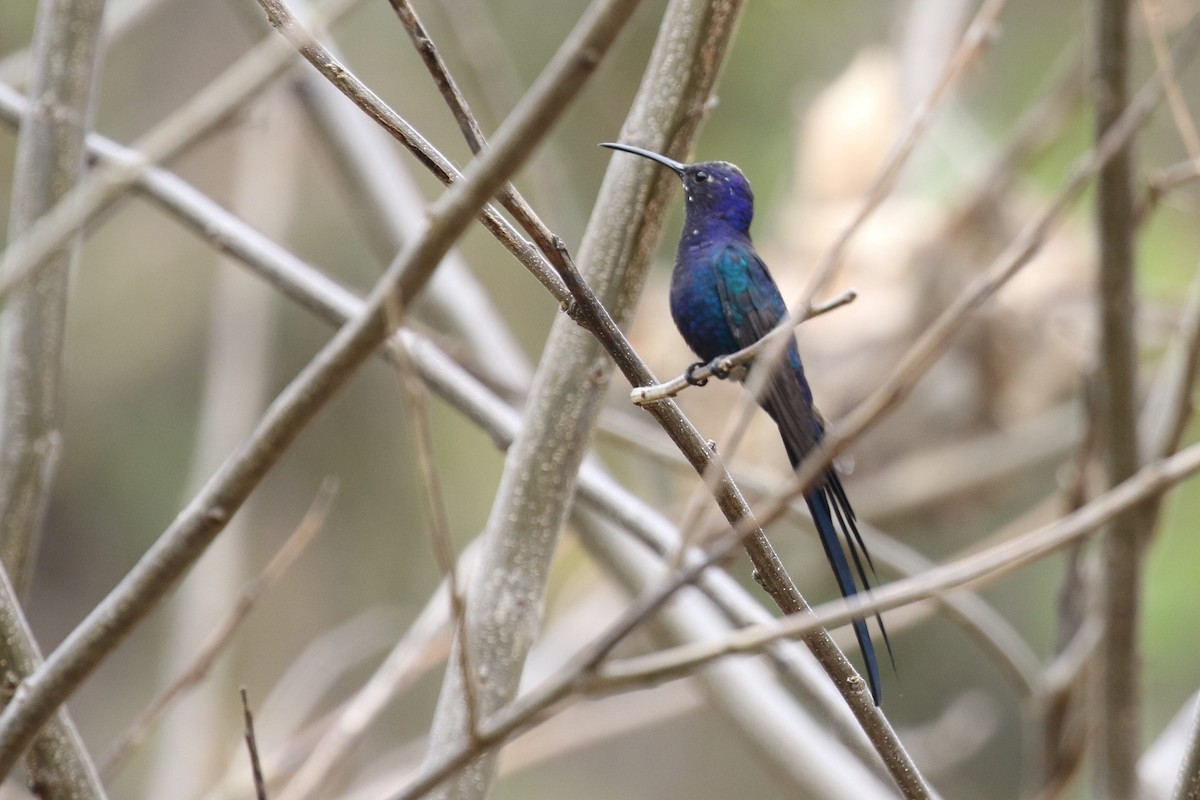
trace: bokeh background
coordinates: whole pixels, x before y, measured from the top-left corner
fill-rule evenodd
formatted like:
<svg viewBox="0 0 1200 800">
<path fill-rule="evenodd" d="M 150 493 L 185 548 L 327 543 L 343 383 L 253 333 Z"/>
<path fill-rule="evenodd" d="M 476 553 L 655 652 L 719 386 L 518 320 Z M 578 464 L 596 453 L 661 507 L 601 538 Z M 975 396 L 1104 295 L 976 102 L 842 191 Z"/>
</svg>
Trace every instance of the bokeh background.
<svg viewBox="0 0 1200 800">
<path fill-rule="evenodd" d="M 115 797 L 227 797 L 244 790 L 237 685 L 260 705 L 259 736 L 268 750 L 330 710 L 358 686 L 441 580 L 423 521 L 418 470 L 395 372 L 372 363 L 298 441 L 238 516 L 238 527 L 189 579 L 184 606 L 155 613 L 86 683 L 70 705 L 90 747 L 102 754 L 185 661 L 301 519 L 323 479 L 334 475 L 340 486 L 321 533 L 285 576 L 264 595 L 201 691 L 182 701 L 110 782 Z M 73 280 L 67 341 L 64 447 L 29 610 L 43 648 L 51 650 L 142 554 L 254 420 L 213 418 L 224 407 L 264 406 L 331 335 L 324 324 L 256 282 L 154 207 L 133 197 L 92 225 Z M 834 420 L 865 398 L 916 335 L 1051 197 L 1091 136 L 1091 110 L 1084 97 L 1089 5 L 1010 0 L 993 39 L 925 137 L 897 189 L 864 230 L 831 292 L 856 288 L 858 301 L 801 327 L 799 339 L 819 405 Z M 1078 205 L 1036 260 L 962 336 L 901 409 L 854 447 L 845 486 L 863 519 L 936 561 L 1028 529 L 1061 513 L 1082 429 L 1082 391 L 1093 362 L 1094 254 L 1088 202 Z M 928 92 L 975 3 L 759 0 L 748 5 L 694 157 L 739 163 L 757 192 L 756 241 L 788 298 L 798 298 L 817 260 L 856 206 L 913 108 Z M 780 784 L 687 680 L 658 689 L 586 705 L 515 744 L 495 797 L 726 797 L 777 793 Z M 1013 798 L 1038 774 L 1029 709 L 969 637 L 938 614 L 910 620 L 901 611 L 892 626 L 898 674 L 887 674 L 888 714 L 945 797 Z M 366 289 L 384 265 L 285 81 L 169 167 L 344 284 Z M 140 10 L 108 43 L 94 127 L 120 142 L 133 142 L 267 33 L 253 3 L 113 2 L 109 11 Z M 431 0 L 416 6 L 489 132 L 536 76 L 586 5 L 582 0 Z M 609 158 L 595 143 L 616 138 L 652 45 L 664 3 L 647 1 L 575 106 L 517 182 L 552 229 L 576 247 Z M 1144 611 L 1145 734 L 1156 737 L 1197 686 L 1195 565 L 1200 562 L 1196 488 L 1188 483 L 1169 496 L 1149 560 Z M 445 153 L 464 164 L 468 151 L 387 3 L 367 0 L 333 31 L 350 67 Z M 1147 386 L 1200 256 L 1196 183 L 1174 190 L 1149 212 L 1139 243 L 1139 334 Z M 596 448 L 621 479 L 677 521 L 697 480 L 671 463 L 667 440 L 627 403 L 627 387 L 618 377 Z M 485 525 L 504 457 L 470 422 L 436 401 L 431 410 L 438 464 L 456 547 L 464 547 Z M 530 363 L 536 363 L 557 303 L 481 230 L 473 229 L 459 248 Z M 547 599 L 547 659 L 581 644 L 625 599 L 566 533 Z M 982 591 L 1042 659 L 1052 652 L 1065 559 L 1058 555 Z M 436 661 L 375 728 L 348 773 L 351 779 L 418 758 L 443 670 Z M 664 294 L 680 218 L 677 201 L 631 336 L 660 377 L 675 375 L 691 359 L 669 321 Z M 814 601 L 836 595 L 815 538 L 801 520 L 784 519 L 769 532 L 805 594 Z M 759 419 L 733 461 L 753 496 L 781 482 L 788 467 L 772 430 Z M 34 3 L 0 3 L 0 78 L 17 82 L 33 25 Z M 1160 112 L 1137 144 L 1142 182 L 1187 157 L 1168 114 Z M 720 436 L 738 389 L 712 384 L 680 401 L 707 436 Z M 522 381 L 482 360 L 432 312 L 420 320 L 469 366 L 505 386 Z M 0 130 L 0 219 L 6 219 L 16 134 Z M 1157 0 L 1169 32 L 1197 10 L 1193 0 Z M 1011 170 L 996 167 L 1025 124 L 1038 134 Z M 1138 86 L 1154 65 L 1141 18 L 1136 14 Z M 610 734 L 572 739 L 605 718 Z M 1195 70 L 1183 77 L 1184 97 L 1198 97 Z M 413 169 L 428 199 L 441 187 Z M 753 587 L 743 563 L 730 568 Z"/>
</svg>

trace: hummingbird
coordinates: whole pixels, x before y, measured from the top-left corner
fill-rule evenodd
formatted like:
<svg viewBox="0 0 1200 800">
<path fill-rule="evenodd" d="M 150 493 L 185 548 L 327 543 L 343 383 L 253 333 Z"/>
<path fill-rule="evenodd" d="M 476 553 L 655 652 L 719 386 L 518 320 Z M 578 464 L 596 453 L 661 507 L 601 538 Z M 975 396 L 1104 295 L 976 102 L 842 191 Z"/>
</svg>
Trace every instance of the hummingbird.
<svg viewBox="0 0 1200 800">
<path fill-rule="evenodd" d="M 753 344 L 773 330 L 788 314 L 782 295 L 751 240 L 749 231 L 753 216 L 753 192 L 741 169 L 723 160 L 686 164 L 645 149 L 621 143 L 602 143 L 603 147 L 638 155 L 669 168 L 682 180 L 685 196 L 685 216 L 670 283 L 669 299 L 672 318 L 683 339 L 701 360 L 687 369 L 689 383 L 701 383 L 691 376 L 694 370 Z M 870 589 L 864 562 L 874 575 L 874 568 L 857 526 L 855 515 L 837 472 L 831 465 L 804 497 L 843 598 Z M 822 441 L 826 428 L 816 408 L 793 336 L 756 401 L 778 428 L 793 469 Z M 865 665 L 871 694 L 876 706 L 881 701 L 881 685 L 875 649 L 866 622 L 860 618 L 852 623 Z M 892 650 L 881 619 L 875 616 L 890 658 Z M 728 377 L 715 369 L 716 377 Z"/>
</svg>

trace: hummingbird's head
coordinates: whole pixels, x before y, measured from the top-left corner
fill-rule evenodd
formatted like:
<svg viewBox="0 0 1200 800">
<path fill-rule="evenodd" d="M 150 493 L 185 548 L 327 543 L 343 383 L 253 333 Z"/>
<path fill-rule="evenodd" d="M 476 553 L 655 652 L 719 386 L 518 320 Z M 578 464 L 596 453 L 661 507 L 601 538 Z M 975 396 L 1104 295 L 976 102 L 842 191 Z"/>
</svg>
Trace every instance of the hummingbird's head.
<svg viewBox="0 0 1200 800">
<path fill-rule="evenodd" d="M 748 233 L 753 214 L 753 194 L 749 183 L 739 168 L 728 162 L 714 161 L 691 164 L 684 164 L 657 153 L 628 145 L 605 142 L 602 146 L 631 153 L 657 162 L 676 172 L 684 186 L 688 225 L 698 225 L 723 222 L 742 233 Z"/>
</svg>

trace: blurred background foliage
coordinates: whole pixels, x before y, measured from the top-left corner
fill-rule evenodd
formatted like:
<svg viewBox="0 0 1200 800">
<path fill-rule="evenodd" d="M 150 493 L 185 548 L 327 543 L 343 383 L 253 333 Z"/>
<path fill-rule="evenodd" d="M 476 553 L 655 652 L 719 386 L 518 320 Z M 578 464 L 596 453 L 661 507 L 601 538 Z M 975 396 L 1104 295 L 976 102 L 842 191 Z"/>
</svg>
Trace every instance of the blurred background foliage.
<svg viewBox="0 0 1200 800">
<path fill-rule="evenodd" d="M 87 741 L 100 753 L 164 683 L 171 632 L 192 653 L 241 583 L 257 571 L 297 524 L 325 475 L 341 485 L 322 533 L 290 572 L 263 598 L 223 662 L 227 757 L 238 757 L 236 683 L 265 700 L 289 669 L 305 668 L 260 714 L 260 734 L 267 743 L 291 734 L 285 721 L 303 696 L 315 718 L 346 695 L 424 603 L 440 579 L 420 511 L 419 481 L 395 373 L 373 363 L 299 441 L 244 509 L 244 542 L 208 617 L 187 623 L 158 612 L 88 682 L 71 705 Z M 204 388 L 217 257 L 189 232 L 136 198 L 93 225 L 74 279 L 67 340 L 65 446 L 30 607 L 44 649 L 52 648 L 123 575 L 189 497 Z M 892 417 L 855 446 L 847 488 L 862 517 L 937 560 L 1054 518 L 1080 428 L 1082 386 L 1092 364 L 1094 247 L 1085 203 Z M 1090 144 L 1091 114 L 1079 79 L 1035 126 L 1045 137 L 980 213 L 967 215 L 970 198 L 997 185 L 990 170 L 1028 108 L 1084 64 L 1087 4 L 1010 0 L 994 40 L 924 139 L 899 188 L 864 231 L 832 291 L 857 288 L 857 302 L 802 327 L 799 338 L 819 404 L 835 420 L 868 394 L 914 336 L 1057 190 L 1072 159 Z M 761 0 L 750 3 L 694 158 L 736 161 L 753 182 L 759 206 L 754 235 L 787 297 L 798 297 L 817 259 L 850 214 L 911 110 L 929 88 L 974 3 Z M 914 627 L 893 623 L 898 675 L 889 676 L 888 713 L 946 797 L 1012 798 L 1035 768 L 1025 710 L 970 639 L 936 614 Z M 194 184 L 348 285 L 364 289 L 381 272 L 327 157 L 283 90 L 169 166 Z M 775 785 L 686 682 L 632 699 L 663 717 L 577 752 L 544 761 L 537 747 L 563 747 L 571 715 L 558 738 L 537 733 L 513 747 L 495 797 L 719 797 L 772 792 Z M 269 31 L 230 4 L 159 0 L 106 51 L 95 128 L 118 141 L 131 143 Z M 586 4 L 583 0 L 432 0 L 416 6 L 489 131 L 535 77 Z M 552 229 L 576 246 L 610 154 L 594 145 L 616 138 L 653 41 L 663 2 L 647 2 L 578 103 L 517 181 Z M 1197 684 L 1195 637 L 1198 491 L 1189 483 L 1170 496 L 1154 545 L 1145 585 L 1146 734 L 1155 737 Z M 463 164 L 469 153 L 389 7 L 366 1 L 334 31 L 350 67 L 449 156 Z M 1140 332 L 1148 382 L 1200 255 L 1197 188 L 1176 190 L 1152 211 L 1139 242 Z M 433 433 L 456 546 L 463 547 L 486 521 L 504 456 L 452 409 L 433 404 Z M 558 306 L 512 259 L 476 228 L 460 249 L 534 363 Z M 1052 647 L 1063 559 L 1056 556 L 983 592 L 1042 657 Z M 567 536 L 548 600 L 548 629 L 561 614 L 572 620 L 560 654 L 600 625 L 577 609 L 609 617 L 621 599 Z M 691 360 L 669 321 L 664 292 L 679 222 L 678 201 L 631 335 L 660 377 L 672 376 Z M 268 323 L 266 397 L 273 396 L 331 335 L 321 321 L 269 294 L 258 308 Z M 626 483 L 676 520 L 695 486 L 695 477 L 602 433 L 598 449 Z M 436 667 L 386 717 L 360 758 L 365 765 L 424 733 L 441 674 Z M 810 600 L 835 595 L 815 541 L 801 521 L 773 525 L 772 538 Z M 772 430 L 759 419 L 733 464 L 762 487 L 778 485 L 787 467 Z M 1160 112 L 1137 146 L 1143 178 L 1186 158 L 1168 114 Z M 682 405 L 708 436 L 720 436 L 737 388 L 712 386 L 684 394 Z M 17 52 L 30 42 L 34 3 L 0 3 L 0 54 Z M 630 407 L 618 378 L 607 424 L 665 449 L 667 441 Z M 142 796 L 157 752 L 146 745 L 114 783 L 114 796 Z M 0 187 L 9 186 L 16 136 L 0 131 Z M 1170 29 L 1196 10 L 1192 0 L 1159 0 Z M 257 160 L 237 156 L 240 139 L 257 134 L 272 143 Z M 1139 16 L 1138 86 L 1154 66 Z M 196 764 L 187 787 L 206 787 L 221 777 Z M 474 71 L 483 52 L 502 53 L 507 67 Z M 1195 69 L 1182 78 L 1186 97 L 1200 97 Z M 429 199 L 440 188 L 418 174 Z"/>
</svg>

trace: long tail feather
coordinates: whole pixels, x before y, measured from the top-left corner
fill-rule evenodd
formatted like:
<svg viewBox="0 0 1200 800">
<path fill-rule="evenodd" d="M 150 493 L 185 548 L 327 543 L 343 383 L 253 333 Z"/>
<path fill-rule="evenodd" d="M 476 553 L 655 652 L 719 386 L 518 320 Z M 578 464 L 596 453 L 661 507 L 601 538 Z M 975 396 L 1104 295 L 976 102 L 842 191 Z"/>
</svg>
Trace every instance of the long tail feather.
<svg viewBox="0 0 1200 800">
<path fill-rule="evenodd" d="M 868 567 L 873 577 L 875 569 L 857 526 L 855 514 L 836 472 L 831 468 L 805 498 L 842 596 L 847 597 L 869 590 Z M 799 355 L 793 353 L 793 370 L 780 369 L 773 378 L 759 402 L 777 424 L 791 463 L 795 469 L 824 436 L 823 427 L 812 406 L 812 400 L 799 365 Z M 872 696 L 878 706 L 881 698 L 881 683 L 876 655 L 866 619 L 854 619 L 852 623 L 861 651 Z M 876 615 L 881 635 L 894 669 L 895 661 L 889 638 L 880 617 Z"/>
<path fill-rule="evenodd" d="M 858 593 L 858 588 L 841 543 L 843 538 L 851 553 L 863 590 L 869 589 L 869 585 L 862 562 L 863 557 L 870 566 L 870 560 L 854 522 L 853 512 L 845 498 L 845 494 L 828 484 L 825 487 L 809 492 L 805 498 L 819 535 L 821 542 L 842 596 L 849 597 Z M 855 619 L 852 624 L 861 651 L 873 700 L 878 705 L 881 700 L 881 684 L 877 658 L 868 627 L 863 619 Z M 876 617 L 890 659 L 894 663 L 890 642 L 881 619 Z M 839 538 L 834 518 L 836 512 L 844 534 Z M 838 481 L 835 474 L 830 483 Z"/>
</svg>

